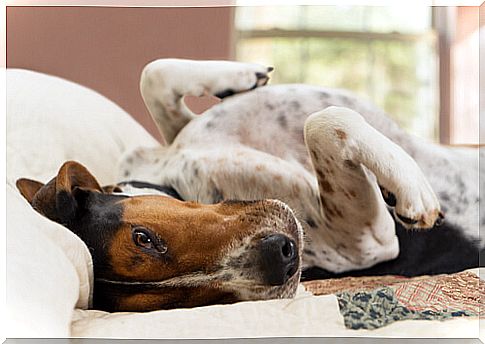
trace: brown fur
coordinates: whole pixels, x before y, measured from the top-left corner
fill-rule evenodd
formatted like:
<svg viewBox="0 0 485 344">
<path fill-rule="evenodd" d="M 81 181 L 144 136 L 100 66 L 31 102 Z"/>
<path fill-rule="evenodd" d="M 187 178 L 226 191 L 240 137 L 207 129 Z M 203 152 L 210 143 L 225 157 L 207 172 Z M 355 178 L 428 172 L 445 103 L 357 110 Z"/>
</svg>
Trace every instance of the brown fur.
<svg viewBox="0 0 485 344">
<path fill-rule="evenodd" d="M 229 204 L 204 205 L 191 202 L 183 202 L 166 197 L 154 196 L 140 196 L 127 198 L 120 202 L 123 206 L 123 225 L 114 238 L 109 251 L 115 273 L 125 278 L 141 281 L 160 281 L 195 271 L 202 267 L 208 272 L 214 271 L 231 243 L 240 240 L 254 232 L 254 226 L 243 218 L 248 211 L 248 205 L 243 205 L 239 203 Z M 129 260 L 138 253 L 137 247 L 126 244 L 131 242 L 131 229 L 132 225 L 139 225 L 150 229 L 160 235 L 167 244 L 169 250 L 163 259 L 149 255 L 143 255 L 143 263 L 134 268 L 130 267 Z"/>
</svg>

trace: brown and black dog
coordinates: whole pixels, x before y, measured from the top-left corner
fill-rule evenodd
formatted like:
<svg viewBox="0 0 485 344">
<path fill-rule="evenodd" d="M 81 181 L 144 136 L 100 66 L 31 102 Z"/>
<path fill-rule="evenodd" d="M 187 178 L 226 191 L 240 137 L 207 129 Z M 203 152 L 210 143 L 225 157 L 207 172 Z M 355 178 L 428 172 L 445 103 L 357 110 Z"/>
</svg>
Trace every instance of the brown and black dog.
<svg viewBox="0 0 485 344">
<path fill-rule="evenodd" d="M 295 294 L 300 276 L 302 244 L 302 229 L 289 207 L 277 200 L 245 201 L 227 201 L 211 205 L 180 201 L 170 197 L 156 195 L 128 196 L 111 192 L 119 191 L 117 186 L 102 187 L 85 167 L 76 162 L 68 161 L 62 165 L 56 177 L 46 184 L 27 179 L 18 179 L 17 187 L 33 208 L 46 217 L 67 227 L 85 242 L 92 254 L 94 263 L 94 308 L 110 311 L 144 311 L 182 307 L 191 307 L 217 303 L 291 297 Z"/>
</svg>

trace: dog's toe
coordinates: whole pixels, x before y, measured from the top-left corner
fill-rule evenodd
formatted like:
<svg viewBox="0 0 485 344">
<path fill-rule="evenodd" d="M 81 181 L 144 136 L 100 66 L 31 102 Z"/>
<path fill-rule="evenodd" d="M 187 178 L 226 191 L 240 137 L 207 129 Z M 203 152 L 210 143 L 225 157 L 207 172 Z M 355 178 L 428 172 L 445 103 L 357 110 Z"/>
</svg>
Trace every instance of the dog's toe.
<svg viewBox="0 0 485 344">
<path fill-rule="evenodd" d="M 399 206 L 399 198 L 397 198 L 397 204 L 395 210 L 396 219 L 405 227 L 409 229 L 428 229 L 441 224 L 443 220 L 443 216 L 438 203 L 435 204 L 431 203 L 424 203 L 419 199 L 412 203 L 407 203 L 408 207 L 404 209 Z"/>
<path fill-rule="evenodd" d="M 384 199 L 389 206 L 393 207 L 396 220 L 400 222 L 405 227 L 411 229 L 424 229 L 431 228 L 441 223 L 443 219 L 443 214 L 440 209 L 440 204 L 434 192 L 424 176 L 420 171 L 417 166 L 411 165 L 408 169 L 408 173 L 401 175 L 400 180 L 401 185 L 391 188 L 393 192 L 381 187 L 381 191 Z"/>
</svg>

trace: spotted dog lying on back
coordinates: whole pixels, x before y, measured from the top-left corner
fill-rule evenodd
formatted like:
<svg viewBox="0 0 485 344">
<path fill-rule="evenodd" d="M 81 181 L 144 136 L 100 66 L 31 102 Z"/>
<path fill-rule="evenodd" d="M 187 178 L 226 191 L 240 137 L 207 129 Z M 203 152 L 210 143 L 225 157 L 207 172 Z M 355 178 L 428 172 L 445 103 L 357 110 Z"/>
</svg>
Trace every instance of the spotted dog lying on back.
<svg viewBox="0 0 485 344">
<path fill-rule="evenodd" d="M 399 274 L 408 276 L 453 272 L 476 266 L 484 244 L 478 237 L 478 225 L 484 223 L 485 215 L 478 209 L 479 197 L 478 179 L 484 171 L 478 167 L 479 150 L 444 147 L 424 142 L 405 133 L 378 109 L 345 92 L 301 85 L 266 86 L 270 69 L 259 65 L 219 61 L 156 60 L 144 69 L 141 81 L 142 96 L 168 145 L 154 148 L 140 148 L 126 155 L 120 164 L 121 180 L 131 180 L 103 188 L 85 167 L 73 161 L 64 162 L 55 178 L 45 184 L 24 178 L 17 181 L 17 187 L 36 211 L 72 230 L 87 244 L 93 257 L 94 275 L 93 307 L 109 311 L 142 311 L 294 296 L 299 280 L 351 275 Z M 197 117 L 184 105 L 183 95 L 218 95 L 223 101 Z"/>
<path fill-rule="evenodd" d="M 485 223 L 485 213 L 479 210 L 479 175 L 484 177 L 484 169 L 478 165 L 479 156 L 484 157 L 483 150 L 440 146 L 409 135 L 379 109 L 347 92 L 305 85 L 287 85 L 267 86 L 269 68 L 260 65 L 223 61 L 196 61 L 176 59 L 161 59 L 148 64 L 142 72 L 141 81 L 142 96 L 167 145 L 154 148 L 141 147 L 126 155 L 120 165 L 120 180 L 137 180 L 175 189 L 181 199 L 211 204 L 226 200 L 280 199 L 292 208 L 303 225 L 306 238 L 303 260 L 304 267 L 303 278 L 319 278 L 348 275 L 385 274 L 415 275 L 453 272 L 478 265 L 478 255 L 485 245 L 478 237 L 479 223 Z M 185 105 L 184 100 L 185 96 L 216 95 L 223 101 L 196 117 Z M 438 228 L 432 228 L 441 222 L 445 222 Z"/>
</svg>

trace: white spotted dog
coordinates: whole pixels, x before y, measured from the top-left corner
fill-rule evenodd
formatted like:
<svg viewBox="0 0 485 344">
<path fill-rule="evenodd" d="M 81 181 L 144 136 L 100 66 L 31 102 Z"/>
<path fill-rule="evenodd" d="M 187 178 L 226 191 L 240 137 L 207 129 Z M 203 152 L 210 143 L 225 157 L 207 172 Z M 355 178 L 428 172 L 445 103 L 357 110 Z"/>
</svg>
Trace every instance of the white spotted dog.
<svg viewBox="0 0 485 344">
<path fill-rule="evenodd" d="M 161 59 L 148 64 L 141 75 L 141 93 L 150 113 L 167 144 L 154 149 L 141 147 L 125 156 L 120 165 L 120 179 L 141 181 L 173 189 L 182 200 L 212 204 L 227 200 L 280 199 L 291 207 L 304 227 L 306 239 L 303 255 L 304 268 L 303 278 L 323 278 L 332 276 L 394 274 L 409 276 L 452 272 L 479 265 L 478 256 L 484 247 L 478 236 L 479 223 L 485 223 L 485 213 L 479 211 L 479 175 L 484 175 L 484 169 L 478 166 L 480 150 L 445 147 L 423 141 L 406 133 L 381 110 L 347 92 L 308 85 L 288 85 L 266 86 L 271 68 L 259 65 L 224 61 L 196 61 L 176 59 Z M 197 116 L 184 105 L 184 95 L 200 96 L 208 94 L 218 96 L 223 101 Z"/>
</svg>

